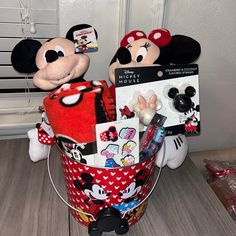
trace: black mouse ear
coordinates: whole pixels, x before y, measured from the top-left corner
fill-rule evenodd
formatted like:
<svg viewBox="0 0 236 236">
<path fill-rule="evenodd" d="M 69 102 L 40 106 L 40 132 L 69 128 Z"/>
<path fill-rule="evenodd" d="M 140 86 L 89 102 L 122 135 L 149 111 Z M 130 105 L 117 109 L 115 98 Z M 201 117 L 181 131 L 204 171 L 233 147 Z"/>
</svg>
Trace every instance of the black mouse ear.
<svg viewBox="0 0 236 236">
<path fill-rule="evenodd" d="M 116 130 L 116 127 L 114 126 L 112 126 L 108 128 L 108 131 L 113 132 L 117 131 Z"/>
<path fill-rule="evenodd" d="M 174 99 L 177 94 L 179 93 L 179 90 L 177 88 L 173 87 L 169 89 L 168 93 L 168 97 Z"/>
<path fill-rule="evenodd" d="M 156 60 L 155 64 L 159 64 L 163 65 L 172 63 L 177 64 L 186 64 L 191 63 L 198 59 L 200 55 L 201 51 L 201 47 L 199 43 L 195 40 L 194 39 L 187 36 L 181 35 L 173 35 L 171 41 L 166 47 L 160 48 L 160 55 L 158 59 Z"/>
<path fill-rule="evenodd" d="M 198 113 L 200 110 L 200 106 L 198 104 L 195 108 L 195 109 Z"/>
<path fill-rule="evenodd" d="M 92 175 L 88 173 L 82 173 L 81 176 L 82 180 L 83 180 L 88 183 L 92 183 L 93 179 Z"/>
<path fill-rule="evenodd" d="M 170 53 L 171 51 L 170 59 L 172 63 L 177 64 L 182 64 L 191 63 L 195 61 L 200 55 L 201 51 L 201 47 L 199 43 L 195 40 L 187 36 L 181 35 L 173 35 L 172 38 L 171 42 L 168 46 L 170 47 Z"/>
<path fill-rule="evenodd" d="M 38 69 L 35 61 L 36 55 L 39 49 L 42 45 L 39 41 L 31 39 L 25 39 L 21 41 L 13 48 L 13 50 L 11 56 L 11 61 L 13 68 L 17 71 L 21 73 L 32 73 L 37 71 Z"/>
<path fill-rule="evenodd" d="M 74 184 L 78 190 L 82 190 L 83 189 L 83 185 L 77 180 L 74 180 Z"/>
<path fill-rule="evenodd" d="M 78 24 L 80 25 L 76 25 L 70 28 L 66 35 L 66 38 L 72 41 L 73 43 L 74 41 L 74 32 L 80 30 L 90 28 L 92 27 L 93 28 L 95 33 L 96 39 L 98 38 L 97 32 L 91 25 L 85 24 Z"/>
<path fill-rule="evenodd" d="M 190 86 L 188 86 L 185 90 L 185 94 L 189 97 L 193 97 L 196 93 L 196 91 L 194 87 Z"/>
<path fill-rule="evenodd" d="M 130 49 L 128 49 L 124 47 L 120 47 L 116 52 L 112 59 L 110 63 L 110 66 L 117 61 L 118 58 L 119 63 L 123 65 L 130 63 L 132 60 L 131 54 L 129 50 Z"/>
</svg>

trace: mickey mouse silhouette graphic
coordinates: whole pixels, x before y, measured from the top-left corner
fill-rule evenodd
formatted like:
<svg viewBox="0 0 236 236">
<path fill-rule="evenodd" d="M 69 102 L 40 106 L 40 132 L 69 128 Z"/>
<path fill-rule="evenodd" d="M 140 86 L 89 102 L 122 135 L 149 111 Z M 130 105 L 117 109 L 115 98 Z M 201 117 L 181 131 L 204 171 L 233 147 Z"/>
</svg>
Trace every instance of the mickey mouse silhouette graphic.
<svg viewBox="0 0 236 236">
<path fill-rule="evenodd" d="M 179 93 L 179 90 L 175 87 L 170 88 L 169 92 L 168 93 L 168 97 L 172 99 L 173 99 L 173 104 L 175 109 L 179 112 L 183 113 L 189 111 L 193 105 L 192 99 L 191 98 L 195 96 L 196 92 L 195 88 L 191 86 L 189 86 L 185 88 L 185 92 L 183 93 Z"/>
</svg>

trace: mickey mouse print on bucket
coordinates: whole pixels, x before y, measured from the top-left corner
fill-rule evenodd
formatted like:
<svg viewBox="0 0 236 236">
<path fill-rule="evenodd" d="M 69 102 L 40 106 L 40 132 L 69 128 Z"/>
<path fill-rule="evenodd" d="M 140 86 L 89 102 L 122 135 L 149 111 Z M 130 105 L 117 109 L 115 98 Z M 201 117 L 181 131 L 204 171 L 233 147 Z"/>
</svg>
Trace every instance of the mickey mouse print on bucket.
<svg viewBox="0 0 236 236">
<path fill-rule="evenodd" d="M 148 195 L 152 186 L 155 170 L 155 157 L 150 158 L 144 162 L 135 164 L 128 167 L 99 168 L 90 166 L 74 161 L 65 154 L 61 154 L 61 160 L 65 177 L 66 184 L 69 203 L 77 209 L 84 212 L 84 214 L 78 212 L 72 209 L 72 213 L 77 220 L 83 225 L 88 226 L 96 219 L 98 219 L 98 215 L 105 209 L 114 209 L 118 211 L 123 219 L 127 221 L 129 225 L 133 225 L 141 218 L 145 211 L 147 204 L 146 198 Z"/>
</svg>

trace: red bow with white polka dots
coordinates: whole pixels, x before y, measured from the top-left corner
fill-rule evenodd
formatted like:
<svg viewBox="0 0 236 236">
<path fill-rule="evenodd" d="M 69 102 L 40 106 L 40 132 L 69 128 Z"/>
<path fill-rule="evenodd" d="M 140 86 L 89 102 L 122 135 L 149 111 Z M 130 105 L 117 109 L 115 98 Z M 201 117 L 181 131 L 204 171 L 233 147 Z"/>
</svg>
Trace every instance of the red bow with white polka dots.
<svg viewBox="0 0 236 236">
<path fill-rule="evenodd" d="M 156 45 L 161 48 L 162 47 L 164 47 L 169 44 L 172 38 L 171 34 L 170 33 L 167 29 L 163 29 L 163 28 L 161 29 L 156 29 L 150 32 L 151 33 L 147 36 L 144 32 L 140 30 L 136 30 L 132 31 L 123 37 L 123 38 L 120 43 L 121 48 L 122 47 L 126 47 L 133 42 L 142 38 L 146 38 L 153 42 Z"/>
<path fill-rule="evenodd" d="M 49 145 L 53 145 L 54 143 L 55 142 L 54 137 L 51 136 L 47 133 L 46 132 L 40 124 L 40 127 L 38 129 L 38 141 L 43 144 Z"/>
</svg>

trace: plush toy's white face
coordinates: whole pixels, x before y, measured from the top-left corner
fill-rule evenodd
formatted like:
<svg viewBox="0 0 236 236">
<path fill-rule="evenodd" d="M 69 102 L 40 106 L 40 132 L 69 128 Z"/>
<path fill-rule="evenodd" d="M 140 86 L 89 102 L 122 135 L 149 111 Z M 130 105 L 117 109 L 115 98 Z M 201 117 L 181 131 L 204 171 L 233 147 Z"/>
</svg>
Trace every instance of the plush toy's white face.
<svg viewBox="0 0 236 236">
<path fill-rule="evenodd" d="M 55 88 L 62 84 L 66 83 L 75 78 L 82 76 L 87 70 L 89 66 L 89 57 L 84 54 L 75 54 L 75 46 L 73 42 L 67 39 L 63 38 L 56 38 L 44 43 L 37 53 L 36 58 L 36 64 L 39 69 L 35 74 L 33 78 L 33 83 L 38 87 L 44 90 L 50 90 Z"/>
<path fill-rule="evenodd" d="M 121 64 L 118 58 L 116 61 L 110 65 L 109 72 L 109 78 L 112 83 L 115 84 L 115 70 L 116 68 L 127 67 L 134 67 L 149 66 L 153 66 L 153 64 L 159 56 L 160 54 L 160 50 L 158 46 L 148 39 L 144 38 L 143 38 L 136 40 L 131 43 L 126 47 L 130 52 L 131 56 L 131 60 L 129 63 L 125 64 Z"/>
</svg>

